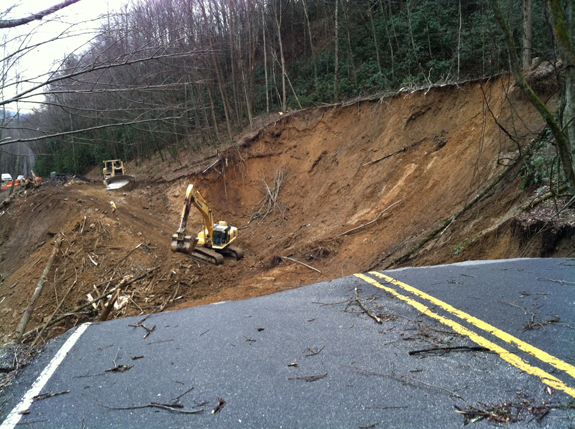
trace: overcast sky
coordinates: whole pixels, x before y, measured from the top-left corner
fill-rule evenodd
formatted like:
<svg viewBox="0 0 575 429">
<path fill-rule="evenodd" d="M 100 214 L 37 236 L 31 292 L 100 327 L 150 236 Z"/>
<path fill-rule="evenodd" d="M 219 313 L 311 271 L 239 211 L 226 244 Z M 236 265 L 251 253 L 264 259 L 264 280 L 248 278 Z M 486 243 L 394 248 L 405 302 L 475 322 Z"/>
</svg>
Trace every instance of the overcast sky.
<svg viewBox="0 0 575 429">
<path fill-rule="evenodd" d="M 95 19 L 109 12 L 114 12 L 131 0 L 80 0 L 79 2 L 45 18 L 41 21 L 36 21 L 32 23 L 9 30 L 5 30 L 5 34 L 9 34 L 9 38 L 16 33 L 23 35 L 34 34 L 28 43 L 36 43 L 53 38 L 65 31 L 75 36 L 66 38 L 40 46 L 21 60 L 17 69 L 23 79 L 32 79 L 51 70 L 65 55 L 75 51 L 82 51 L 87 42 L 93 37 L 95 31 L 100 25 Z M 6 19 L 22 18 L 29 15 L 46 9 L 61 2 L 63 0 L 0 0 L 5 6 L 0 6 L 1 13 L 11 5 L 15 5 L 9 15 L 2 17 Z M 33 106 L 26 103 L 20 103 L 20 110 L 30 110 Z M 19 49 L 15 44 L 8 49 Z M 11 94 L 5 94 L 2 98 L 6 99 Z M 10 110 L 15 110 L 15 106 L 11 106 Z M 13 68 L 12 73 L 17 72 Z M 6 54 L 10 54 L 9 50 Z"/>
</svg>

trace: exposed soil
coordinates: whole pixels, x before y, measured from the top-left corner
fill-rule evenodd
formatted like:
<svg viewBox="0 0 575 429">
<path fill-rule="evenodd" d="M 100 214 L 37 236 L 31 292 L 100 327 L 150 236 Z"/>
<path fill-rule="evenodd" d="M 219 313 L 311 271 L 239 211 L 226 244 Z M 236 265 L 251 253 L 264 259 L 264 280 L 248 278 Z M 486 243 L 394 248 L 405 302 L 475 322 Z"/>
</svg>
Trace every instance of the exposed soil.
<svg viewBox="0 0 575 429">
<path fill-rule="evenodd" d="M 43 186 L 20 194 L 8 207 L 0 210 L 0 334 L 7 340 L 15 328 L 41 276 L 56 238 L 64 238 L 28 330 L 41 326 L 53 316 L 70 315 L 48 330 L 43 339 L 51 338 L 80 323 L 97 318 L 101 308 L 75 309 L 116 286 L 125 275 L 138 276 L 156 267 L 154 271 L 126 288 L 124 306 L 109 317 L 121 317 L 258 296 L 391 265 L 479 194 L 519 156 L 517 144 L 508 138 L 492 118 L 525 145 L 541 131 L 544 122 L 517 89 L 505 78 L 425 90 L 290 113 L 238 139 L 238 144 L 215 155 L 196 157 L 184 152 L 172 166 L 154 159 L 149 165 L 130 166 L 138 179 L 132 191 L 107 191 L 100 180 L 89 184 L 78 181 Z M 445 264 L 464 260 L 571 255 L 575 249 L 573 212 L 564 212 L 549 223 L 550 215 L 536 218 L 522 212 L 532 193 L 521 190 L 517 167 L 511 170 L 489 193 L 412 255 L 393 266 Z M 184 255 L 170 252 L 171 235 L 176 232 L 187 183 L 194 183 L 209 203 L 217 220 L 224 220 L 240 229 L 237 245 L 245 249 L 245 258 L 239 261 L 228 259 L 219 267 L 198 263 Z M 187 225 L 192 232 L 200 229 L 201 217 L 194 210 Z M 266 205 L 267 186 L 280 191 L 275 204 Z M 545 210 L 554 203 L 550 201 L 536 210 Z"/>
</svg>

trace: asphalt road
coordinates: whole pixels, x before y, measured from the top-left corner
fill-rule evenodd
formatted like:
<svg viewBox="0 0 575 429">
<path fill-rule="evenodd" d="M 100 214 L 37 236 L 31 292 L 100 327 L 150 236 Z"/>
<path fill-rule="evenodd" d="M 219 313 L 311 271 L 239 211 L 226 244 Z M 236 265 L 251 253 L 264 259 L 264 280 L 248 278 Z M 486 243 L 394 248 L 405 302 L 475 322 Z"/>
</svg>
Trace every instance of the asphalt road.
<svg viewBox="0 0 575 429">
<path fill-rule="evenodd" d="M 575 410 L 567 407 L 575 395 L 575 259 L 526 259 L 470 263 L 361 274 L 245 301 L 227 302 L 149 316 L 84 325 L 51 342 L 2 397 L 1 429 L 17 427 L 52 428 L 418 428 L 456 428 L 471 420 L 474 428 L 491 427 L 494 421 L 517 420 L 513 427 L 575 427 Z M 32 400 L 38 393 L 49 397 Z"/>
</svg>

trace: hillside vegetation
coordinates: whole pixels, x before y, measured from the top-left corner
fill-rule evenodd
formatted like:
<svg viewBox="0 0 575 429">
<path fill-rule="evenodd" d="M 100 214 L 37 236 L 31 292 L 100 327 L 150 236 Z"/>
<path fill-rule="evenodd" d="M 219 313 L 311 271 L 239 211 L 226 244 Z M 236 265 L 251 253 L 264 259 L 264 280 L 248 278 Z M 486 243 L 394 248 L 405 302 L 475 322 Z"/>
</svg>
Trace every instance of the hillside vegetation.
<svg viewBox="0 0 575 429">
<path fill-rule="evenodd" d="M 196 151 L 207 146 L 216 149 L 234 142 L 244 127 L 257 128 L 257 117 L 372 95 L 496 75 L 508 69 L 508 52 L 488 1 L 412 0 L 345 1 L 275 0 L 271 2 L 211 0 L 142 0 L 116 14 L 108 16 L 89 46 L 66 57 L 45 87 L 46 100 L 30 115 L 8 121 L 4 134 L 20 139 L 32 148 L 36 156 L 35 172 L 44 177 L 52 172 L 84 174 L 105 159 L 120 158 L 140 163 L 157 153 L 162 161 L 175 160 L 181 151 Z M 533 2 L 529 56 L 548 63 L 552 70 L 557 59 L 549 15 L 542 2 Z M 501 4 L 517 46 L 523 46 L 523 0 L 504 0 Z M 24 146 L 10 145 L 0 160 L 13 169 L 17 153 L 24 159 Z"/>
</svg>

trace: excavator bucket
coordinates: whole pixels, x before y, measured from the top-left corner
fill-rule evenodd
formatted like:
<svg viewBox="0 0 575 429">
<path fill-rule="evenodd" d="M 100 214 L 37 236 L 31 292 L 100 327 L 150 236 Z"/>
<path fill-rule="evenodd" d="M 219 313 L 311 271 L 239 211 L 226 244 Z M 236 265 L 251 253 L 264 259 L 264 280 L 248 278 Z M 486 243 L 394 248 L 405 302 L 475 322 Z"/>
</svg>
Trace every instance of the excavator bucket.
<svg viewBox="0 0 575 429">
<path fill-rule="evenodd" d="M 198 239 L 194 237 L 187 235 L 183 236 L 181 239 L 178 234 L 172 235 L 171 250 L 174 252 L 179 252 L 187 254 L 192 254 L 196 246 Z"/>
</svg>

